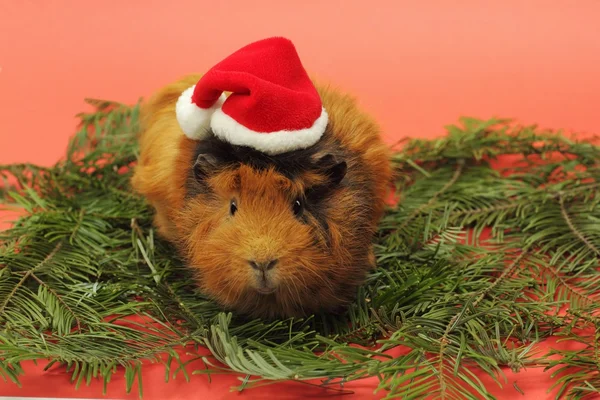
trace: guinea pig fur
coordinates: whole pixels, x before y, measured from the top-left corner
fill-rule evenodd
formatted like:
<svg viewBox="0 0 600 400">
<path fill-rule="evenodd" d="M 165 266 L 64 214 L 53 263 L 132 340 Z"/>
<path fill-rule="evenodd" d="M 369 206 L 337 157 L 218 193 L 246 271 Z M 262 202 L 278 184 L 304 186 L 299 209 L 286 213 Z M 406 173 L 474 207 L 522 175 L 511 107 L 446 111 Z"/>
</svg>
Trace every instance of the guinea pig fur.
<svg viewBox="0 0 600 400">
<path fill-rule="evenodd" d="M 375 264 L 373 237 L 383 212 L 391 178 L 390 151 L 380 136 L 380 129 L 371 118 L 359 110 L 353 98 L 325 85 L 315 84 L 329 115 L 328 126 L 321 140 L 311 147 L 271 157 L 247 147 L 232 145 L 213 136 L 199 141 L 192 140 L 183 135 L 176 119 L 175 106 L 180 93 L 199 80 L 200 75 L 191 75 L 164 87 L 141 106 L 140 156 L 132 180 L 134 190 L 145 197 L 155 210 L 154 222 L 159 234 L 174 245 L 187 264 L 195 271 L 201 291 L 225 308 L 253 317 L 270 318 L 301 316 L 321 311 L 330 312 L 341 309 L 354 299 L 358 287 Z"/>
</svg>

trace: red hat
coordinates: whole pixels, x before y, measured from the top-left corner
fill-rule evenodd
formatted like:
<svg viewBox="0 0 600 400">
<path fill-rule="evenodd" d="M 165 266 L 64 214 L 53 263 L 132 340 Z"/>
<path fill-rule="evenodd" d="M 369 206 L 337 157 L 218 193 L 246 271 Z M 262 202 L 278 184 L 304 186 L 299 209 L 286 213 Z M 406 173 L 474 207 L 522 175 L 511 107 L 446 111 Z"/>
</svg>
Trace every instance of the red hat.
<svg viewBox="0 0 600 400">
<path fill-rule="evenodd" d="M 321 98 L 307 74 L 291 41 L 284 38 L 276 37 L 252 43 L 240 49 L 210 69 L 196 84 L 183 92 L 176 105 L 177 119 L 185 135 L 191 139 L 200 140 L 210 134 L 209 126 L 216 136 L 235 145 L 248 146 L 260 151 L 273 155 L 309 147 L 318 142 L 327 126 L 328 116 L 322 105 Z M 231 92 L 228 98 L 223 92 Z"/>
</svg>

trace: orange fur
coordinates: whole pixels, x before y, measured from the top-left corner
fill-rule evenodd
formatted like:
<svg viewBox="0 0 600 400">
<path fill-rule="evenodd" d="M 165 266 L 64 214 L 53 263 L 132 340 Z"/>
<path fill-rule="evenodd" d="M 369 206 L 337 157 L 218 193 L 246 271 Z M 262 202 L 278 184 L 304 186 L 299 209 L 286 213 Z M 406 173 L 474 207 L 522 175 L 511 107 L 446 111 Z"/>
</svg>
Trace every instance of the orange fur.
<svg viewBox="0 0 600 400">
<path fill-rule="evenodd" d="M 350 301 L 354 289 L 363 282 L 366 271 L 375 264 L 371 241 L 372 236 L 382 215 L 391 177 L 388 147 L 382 142 L 378 126 L 370 117 L 358 110 L 352 98 L 328 87 L 316 84 L 330 118 L 330 130 L 342 146 L 358 155 L 348 160 L 349 179 L 357 180 L 357 187 L 366 186 L 373 201 L 366 206 L 355 190 L 341 189 L 333 192 L 327 200 L 327 232 L 318 228 L 314 216 L 306 215 L 308 224 L 295 217 L 290 204 L 306 189 L 323 182 L 326 178 L 317 172 L 306 170 L 292 181 L 273 169 L 257 170 L 247 165 L 231 168 L 209 177 L 206 182 L 213 192 L 211 198 L 201 195 L 186 199 L 186 183 L 197 143 L 182 134 L 175 117 L 175 103 L 180 93 L 199 79 L 199 75 L 192 75 L 166 86 L 144 104 L 141 111 L 140 159 L 131 182 L 135 190 L 146 197 L 156 211 L 155 222 L 160 235 L 175 244 L 190 266 L 198 271 L 198 281 L 203 291 L 227 308 L 257 316 L 269 317 L 302 315 L 320 309 L 331 310 Z M 257 294 L 255 273 L 248 263 L 278 260 L 277 266 L 268 272 L 270 280 L 277 290 L 270 294 Z M 229 214 L 231 198 L 235 200 L 239 210 L 233 217 Z"/>
</svg>

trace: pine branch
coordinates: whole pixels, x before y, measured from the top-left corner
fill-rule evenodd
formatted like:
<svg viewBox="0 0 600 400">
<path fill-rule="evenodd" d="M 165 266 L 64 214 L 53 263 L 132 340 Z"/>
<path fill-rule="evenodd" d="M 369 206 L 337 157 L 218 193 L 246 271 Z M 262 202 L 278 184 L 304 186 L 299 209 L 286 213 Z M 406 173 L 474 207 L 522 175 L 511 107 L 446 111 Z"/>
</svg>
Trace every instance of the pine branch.
<svg viewBox="0 0 600 400">
<path fill-rule="evenodd" d="M 592 243 L 577 229 L 569 215 L 565 207 L 563 195 L 558 196 L 561 209 L 562 216 L 572 232 L 593 252 L 600 256 L 600 250 Z"/>
<path fill-rule="evenodd" d="M 458 165 L 451 179 L 438 191 L 431 197 L 429 201 L 416 209 L 411 213 L 397 229 L 401 231 L 417 216 L 421 213 L 426 210 L 430 207 L 436 202 L 437 198 L 445 192 L 456 183 L 460 176 L 464 167 L 464 161 L 459 159 Z"/>
<path fill-rule="evenodd" d="M 513 203 L 497 205 L 466 210 L 461 210 L 453 212 L 454 216 L 463 216 L 465 215 L 470 216 L 478 214 L 489 214 L 493 212 L 499 211 L 510 210 L 515 209 L 523 204 L 519 202 L 513 202 Z"/>
<path fill-rule="evenodd" d="M 62 246 L 62 242 L 59 242 L 49 254 L 41 261 L 35 266 L 31 269 L 26 272 L 18 283 L 14 287 L 10 293 L 6 296 L 4 300 L 0 306 L 0 315 L 3 315 L 6 307 L 10 302 L 13 297 L 17 291 L 33 273 L 49 262 L 58 252 Z"/>
<path fill-rule="evenodd" d="M 449 335 L 456 326 L 460 318 L 466 315 L 469 309 L 475 310 L 484 297 L 509 276 L 511 276 L 520 265 L 521 260 L 526 256 L 528 249 L 523 249 L 523 250 L 494 282 L 482 290 L 480 292 L 472 301 L 468 301 L 459 313 L 455 314 L 448 323 L 440 340 L 440 344 L 438 368 L 438 373 L 437 375 L 440 382 L 441 393 L 444 400 L 446 397 L 446 384 L 444 376 L 445 350 L 449 342 Z"/>
<path fill-rule="evenodd" d="M 73 316 L 76 322 L 78 332 L 79 331 L 81 330 L 81 323 L 77 315 L 61 297 L 58 293 L 57 293 L 49 286 L 35 275 L 35 273 L 31 272 L 30 276 L 35 279 L 38 283 L 51 293 Z"/>
<path fill-rule="evenodd" d="M 593 299 L 593 298 L 586 294 L 581 292 L 575 287 L 562 277 L 552 266 L 549 265 L 544 267 L 545 270 L 550 273 L 553 277 L 559 281 L 563 287 L 571 293 L 573 297 L 579 298 L 588 304 L 593 304 L 597 301 Z"/>
<path fill-rule="evenodd" d="M 519 267 L 521 262 L 527 254 L 529 250 L 528 248 L 523 248 L 520 253 L 503 273 L 493 283 L 483 290 L 481 292 L 477 298 L 473 302 L 471 307 L 476 308 L 486 295 L 491 292 L 494 288 L 503 282 L 507 277 L 512 275 Z"/>
<path fill-rule="evenodd" d="M 144 200 L 130 191 L 129 181 L 137 152 L 138 107 L 93 100 L 94 111 L 80 115 L 81 127 L 69 144 L 65 159 L 50 168 L 28 165 L 0 166 L 0 176 L 18 184 L 5 184 L 0 193 L 0 200 L 27 212 L 12 228 L 0 234 L 0 311 L 4 328 L 0 332 L 0 374 L 17 383 L 23 360 L 44 360 L 66 366 L 76 386 L 100 377 L 107 386 L 112 374 L 124 372 L 127 392 L 142 378 L 142 360 L 165 361 L 166 376 L 182 373 L 188 378 L 187 363 L 180 360 L 178 350 L 190 344 L 207 347 L 218 364 L 204 358 L 206 369 L 192 373 L 238 373 L 243 390 L 285 380 L 329 386 L 376 376 L 388 398 L 492 398 L 474 371 L 483 371 L 498 383 L 502 365 L 517 371 L 526 366 L 545 366 L 566 373 L 556 381 L 562 392 L 579 399 L 600 388 L 597 335 L 580 333 L 585 327 L 598 327 L 597 289 L 600 279 L 597 263 L 600 244 L 600 148 L 589 141 L 576 141 L 531 127 L 516 127 L 503 120 L 462 119 L 462 126 L 450 126 L 446 137 L 434 140 L 409 140 L 395 153 L 393 161 L 401 202 L 386 211 L 375 240 L 377 268 L 370 273 L 345 315 L 318 315 L 282 321 L 249 320 L 234 314 L 227 314 L 198 291 L 188 269 L 180 263 L 170 246 L 154 236 L 152 210 Z M 550 336 L 587 344 L 583 351 L 554 351 L 543 357 L 534 356 L 536 343 Z M 519 155 L 524 162 L 499 173 L 488 162 L 506 155 Z M 408 349 L 404 356 L 390 358 L 385 352 L 401 345 Z M 480 234 L 488 229 L 492 235 L 478 248 Z M 570 301 L 571 307 L 564 316 L 555 310 Z M 375 350 L 357 346 L 378 343 L 382 346 Z"/>
</svg>

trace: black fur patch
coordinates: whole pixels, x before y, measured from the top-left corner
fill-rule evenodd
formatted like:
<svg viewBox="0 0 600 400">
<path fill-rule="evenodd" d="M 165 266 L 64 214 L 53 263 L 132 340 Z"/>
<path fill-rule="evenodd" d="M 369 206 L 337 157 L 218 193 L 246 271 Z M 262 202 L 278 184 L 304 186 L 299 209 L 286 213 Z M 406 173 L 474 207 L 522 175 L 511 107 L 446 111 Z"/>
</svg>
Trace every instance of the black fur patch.
<svg viewBox="0 0 600 400">
<path fill-rule="evenodd" d="M 320 141 L 308 148 L 273 156 L 266 154 L 249 147 L 233 145 L 211 134 L 208 138 L 198 142 L 193 157 L 190 161 L 186 190 L 186 194 L 188 198 L 207 193 L 208 187 L 199 180 L 193 170 L 193 166 L 200 154 L 209 154 L 216 159 L 219 168 L 224 168 L 236 167 L 242 164 L 247 165 L 257 170 L 262 170 L 273 168 L 287 178 L 293 180 L 309 168 L 316 167 L 315 158 L 316 154 L 330 154 L 341 160 L 347 159 L 350 155 L 333 137 L 327 130 Z M 323 187 L 318 190 L 317 194 L 322 196 L 331 188 Z"/>
<path fill-rule="evenodd" d="M 227 142 L 221 140 L 213 135 L 206 139 L 198 142 L 193 160 L 191 160 L 192 166 L 199 154 L 207 153 L 215 156 L 222 167 L 228 167 L 240 164 L 246 164 L 257 170 L 262 170 L 273 167 L 280 173 L 290 179 L 295 179 L 298 175 L 306 170 L 308 166 L 313 164 L 312 157 L 319 153 L 324 152 L 336 153 L 343 156 L 345 152 L 343 148 L 326 133 L 323 138 L 310 148 L 293 151 L 278 155 L 272 156 L 261 152 L 249 147 L 233 145 Z"/>
<path fill-rule="evenodd" d="M 327 215 L 326 210 L 327 204 L 324 203 L 327 193 L 332 189 L 326 186 L 320 186 L 318 187 L 309 188 L 305 194 L 305 198 L 304 202 L 306 211 L 316 220 L 323 232 L 327 235 L 329 234 L 329 226 L 327 222 Z"/>
</svg>

